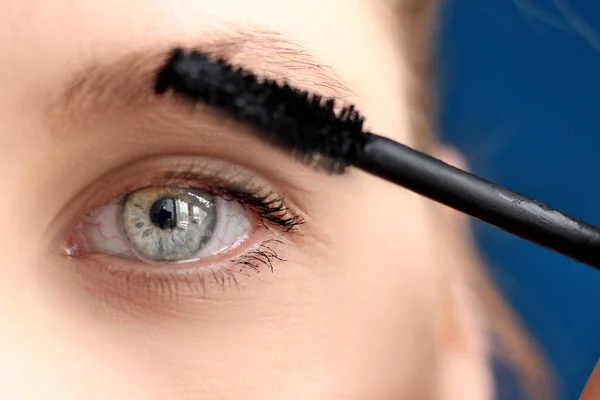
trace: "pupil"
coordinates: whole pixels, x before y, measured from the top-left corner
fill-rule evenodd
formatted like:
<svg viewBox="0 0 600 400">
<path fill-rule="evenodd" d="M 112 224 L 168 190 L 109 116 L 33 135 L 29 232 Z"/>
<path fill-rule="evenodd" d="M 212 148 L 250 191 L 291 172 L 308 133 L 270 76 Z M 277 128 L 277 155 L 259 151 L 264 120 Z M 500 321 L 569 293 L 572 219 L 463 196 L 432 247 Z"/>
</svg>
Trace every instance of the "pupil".
<svg viewBox="0 0 600 400">
<path fill-rule="evenodd" d="M 175 201 L 171 198 L 163 198 L 158 200 L 151 206 L 150 213 L 150 219 L 154 224 L 162 229 L 170 229 L 175 228 L 176 224 Z"/>
</svg>

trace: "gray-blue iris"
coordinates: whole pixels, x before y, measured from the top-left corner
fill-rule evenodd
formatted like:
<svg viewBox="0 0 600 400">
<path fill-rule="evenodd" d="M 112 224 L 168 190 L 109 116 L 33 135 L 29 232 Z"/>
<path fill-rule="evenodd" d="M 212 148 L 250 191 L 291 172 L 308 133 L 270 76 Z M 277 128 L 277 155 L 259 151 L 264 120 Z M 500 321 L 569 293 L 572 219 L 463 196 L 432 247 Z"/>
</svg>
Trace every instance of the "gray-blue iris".
<svg viewBox="0 0 600 400">
<path fill-rule="evenodd" d="M 153 261 L 162 262 L 180 262 L 192 260 L 199 253 L 203 246 L 210 241 L 214 233 L 217 220 L 217 206 L 212 195 L 202 191 L 187 188 L 171 187 L 150 187 L 132 192 L 124 199 L 122 214 L 123 229 L 132 248 L 140 257 Z"/>
</svg>

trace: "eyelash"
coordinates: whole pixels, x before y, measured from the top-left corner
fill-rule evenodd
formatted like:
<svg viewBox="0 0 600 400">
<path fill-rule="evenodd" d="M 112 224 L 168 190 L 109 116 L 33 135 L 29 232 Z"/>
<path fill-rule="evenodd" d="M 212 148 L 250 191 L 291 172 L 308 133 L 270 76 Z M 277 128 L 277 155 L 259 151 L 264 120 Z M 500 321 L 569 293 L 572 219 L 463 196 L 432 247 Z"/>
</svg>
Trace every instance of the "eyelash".
<svg viewBox="0 0 600 400">
<path fill-rule="evenodd" d="M 285 232 L 289 232 L 295 229 L 299 225 L 304 224 L 303 218 L 297 215 L 293 215 L 287 206 L 285 199 L 272 190 L 265 190 L 265 187 L 252 188 L 252 183 L 235 187 L 228 187 L 226 183 L 213 183 L 207 188 L 197 188 L 205 190 L 212 194 L 220 196 L 228 200 L 234 200 L 256 213 L 265 228 L 270 225 L 281 229 Z M 206 180 L 206 177 L 192 170 L 184 170 L 166 174 L 164 177 L 166 181 L 185 182 L 189 185 L 202 180 Z"/>
<path fill-rule="evenodd" d="M 272 246 L 276 244 L 283 244 L 283 241 L 276 239 L 270 239 L 264 241 L 256 248 L 231 261 L 232 266 L 217 271 L 213 271 L 213 277 L 216 283 L 222 286 L 226 286 L 233 282 L 237 287 L 237 280 L 235 272 L 243 273 L 248 268 L 258 273 L 262 267 L 267 267 L 272 273 L 274 269 L 273 263 L 277 261 L 284 262 L 288 260 L 282 258 L 273 250 Z"/>
</svg>

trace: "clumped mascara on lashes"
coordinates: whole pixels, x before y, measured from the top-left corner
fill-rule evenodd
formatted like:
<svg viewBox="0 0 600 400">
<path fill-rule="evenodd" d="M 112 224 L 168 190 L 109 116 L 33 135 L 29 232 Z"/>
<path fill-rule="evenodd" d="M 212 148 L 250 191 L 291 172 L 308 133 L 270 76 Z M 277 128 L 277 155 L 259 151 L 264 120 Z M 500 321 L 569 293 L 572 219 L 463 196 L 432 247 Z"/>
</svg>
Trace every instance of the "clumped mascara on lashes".
<svg viewBox="0 0 600 400">
<path fill-rule="evenodd" d="M 260 266 L 266 266 L 272 272 L 274 272 L 274 261 L 284 262 L 288 260 L 280 257 L 273 249 L 273 245 L 281 245 L 285 243 L 277 239 L 271 239 L 262 243 L 255 249 L 237 259 L 232 261 L 234 268 L 239 268 L 238 272 L 244 272 L 244 268 L 250 268 L 255 272 L 260 273 Z"/>
<path fill-rule="evenodd" d="M 363 130 L 364 120 L 353 107 L 344 108 L 337 112 L 334 99 L 328 99 L 267 79 L 261 79 L 251 72 L 239 67 L 234 67 L 224 60 L 212 58 L 200 50 L 187 51 L 175 48 L 165 64 L 157 73 L 154 91 L 160 95 L 170 90 L 191 102 L 201 101 L 222 110 L 254 127 L 257 135 L 314 167 L 322 167 L 331 173 L 342 173 L 351 166 L 386 180 L 534 243 L 600 270 L 600 229 L 551 208 L 540 202 L 513 192 L 395 141 Z"/>
<path fill-rule="evenodd" d="M 294 231 L 298 226 L 305 223 L 304 218 L 291 212 L 286 203 L 285 199 L 273 190 L 267 187 L 257 186 L 252 181 L 231 183 L 219 182 L 212 181 L 211 187 L 210 191 L 228 200 L 236 201 L 246 208 L 250 209 L 257 214 L 260 223 L 266 228 L 270 225 L 278 228 L 286 232 Z M 197 182 L 205 176 L 199 176 L 194 170 L 182 170 L 184 171 L 170 172 L 163 176 L 169 180 Z"/>
</svg>

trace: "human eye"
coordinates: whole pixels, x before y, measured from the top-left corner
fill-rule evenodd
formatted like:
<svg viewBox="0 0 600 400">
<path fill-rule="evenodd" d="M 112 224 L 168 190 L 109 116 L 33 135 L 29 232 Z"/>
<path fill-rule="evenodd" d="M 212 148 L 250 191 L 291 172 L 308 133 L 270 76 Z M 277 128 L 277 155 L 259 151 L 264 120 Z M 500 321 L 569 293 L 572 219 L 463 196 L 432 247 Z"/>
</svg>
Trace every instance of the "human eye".
<svg viewBox="0 0 600 400">
<path fill-rule="evenodd" d="M 224 253 L 237 247 L 247 241 L 256 228 L 253 216 L 239 201 L 187 186 L 166 185 L 147 187 L 135 190 L 110 203 L 95 210 L 78 223 L 67 250 L 71 254 L 83 254 L 98 253 L 135 259 L 150 263 L 187 263 Z"/>
<path fill-rule="evenodd" d="M 92 206 L 83 206 L 85 212 L 71 224 L 62 246 L 63 254 L 73 260 L 92 261 L 95 269 L 103 269 L 114 275 L 126 275 L 129 282 L 136 276 L 143 277 L 144 283 L 156 279 L 170 284 L 184 281 L 189 284 L 193 275 L 204 287 L 209 276 L 213 282 L 222 285 L 238 281 L 239 275 L 248 276 L 250 272 L 259 272 L 265 268 L 273 270 L 274 264 L 284 260 L 274 248 L 281 248 L 303 219 L 291 210 L 285 198 L 274 189 L 271 184 L 244 168 L 213 160 L 180 159 L 157 162 L 147 161 L 124 170 L 109 173 L 87 195 Z"/>
</svg>

